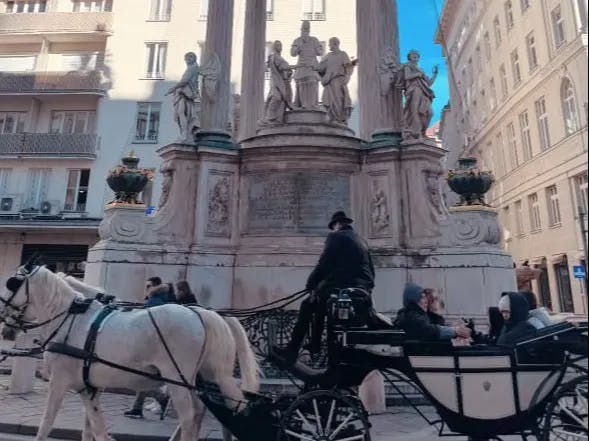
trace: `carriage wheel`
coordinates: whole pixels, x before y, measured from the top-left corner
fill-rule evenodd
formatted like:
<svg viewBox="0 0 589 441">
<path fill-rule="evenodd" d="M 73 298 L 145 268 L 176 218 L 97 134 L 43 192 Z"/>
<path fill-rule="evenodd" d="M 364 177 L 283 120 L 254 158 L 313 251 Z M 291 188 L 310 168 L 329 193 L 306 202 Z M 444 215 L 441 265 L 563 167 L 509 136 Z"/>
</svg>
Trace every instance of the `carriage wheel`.
<svg viewBox="0 0 589 441">
<path fill-rule="evenodd" d="M 360 401 L 354 397 L 346 396 L 334 391 L 318 390 L 301 395 L 285 412 L 282 419 L 279 441 L 370 441 L 370 426 L 366 412 Z"/>
<path fill-rule="evenodd" d="M 588 387 L 587 376 L 578 377 L 564 384 L 556 391 L 550 404 L 548 405 L 544 423 L 544 430 L 543 441 L 586 441 L 589 439 L 588 422 Z"/>
</svg>

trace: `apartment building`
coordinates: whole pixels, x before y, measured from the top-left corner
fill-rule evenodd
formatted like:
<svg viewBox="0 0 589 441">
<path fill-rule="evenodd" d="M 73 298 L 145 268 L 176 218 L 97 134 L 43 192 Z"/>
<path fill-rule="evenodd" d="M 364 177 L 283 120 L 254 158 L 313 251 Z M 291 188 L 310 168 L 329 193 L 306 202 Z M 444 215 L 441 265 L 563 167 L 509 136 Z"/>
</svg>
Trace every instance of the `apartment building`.
<svg viewBox="0 0 589 441">
<path fill-rule="evenodd" d="M 172 98 L 164 96 L 169 87 L 179 80 L 185 68 L 183 54 L 192 50 L 200 57 L 206 35 L 208 0 L 0 0 L 0 273 L 3 277 L 35 250 L 41 250 L 48 261 L 56 263 L 57 269 L 81 274 L 87 251 L 98 239 L 97 231 L 104 207 L 113 195 L 104 183 L 108 170 L 119 162 L 121 157 L 132 150 L 141 160 L 140 166 L 158 170 L 161 162 L 156 150 L 176 139 L 178 134 L 173 118 Z M 335 0 L 267 0 L 267 51 L 274 40 L 283 40 L 287 60 L 291 42 L 300 35 L 301 19 L 310 20 L 313 35 L 326 43 L 331 36 L 340 36 L 342 49 L 356 56 L 355 2 Z M 245 0 L 235 0 L 231 82 L 237 105 L 240 88 L 245 12 Z M 162 177 L 157 174 L 142 196 L 148 205 L 157 205 Z M 349 88 L 353 99 L 357 96 L 357 81 L 354 75 Z M 230 119 L 236 124 L 239 110 L 236 106 Z M 352 120 L 352 127 L 357 126 L 357 111 Z"/>
<path fill-rule="evenodd" d="M 481 168 L 494 171 L 496 181 L 488 196 L 488 202 L 499 211 L 504 231 L 504 246 L 512 254 L 517 265 L 527 264 L 541 270 L 540 278 L 532 284 L 540 302 L 554 310 L 587 313 L 587 294 L 582 281 L 573 277 L 573 266 L 585 265 L 581 227 L 579 220 L 579 208 L 586 213 L 588 204 L 587 169 L 587 108 L 588 104 L 587 0 L 447 0 L 438 32 L 438 42 L 443 45 L 450 73 L 451 104 L 444 112 L 441 132 L 444 145 L 453 151 L 453 158 L 461 155 L 478 157 Z M 586 216 L 583 230 L 587 230 Z"/>
</svg>

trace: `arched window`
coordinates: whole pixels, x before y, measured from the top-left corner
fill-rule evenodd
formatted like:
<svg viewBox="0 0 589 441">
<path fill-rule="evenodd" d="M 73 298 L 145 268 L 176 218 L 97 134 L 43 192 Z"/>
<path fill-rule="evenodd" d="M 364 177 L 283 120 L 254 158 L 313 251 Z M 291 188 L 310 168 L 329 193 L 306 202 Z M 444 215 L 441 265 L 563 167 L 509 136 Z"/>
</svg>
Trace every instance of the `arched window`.
<svg viewBox="0 0 589 441">
<path fill-rule="evenodd" d="M 563 109 L 563 114 L 566 134 L 569 135 L 577 131 L 579 127 L 577 111 L 574 88 L 572 83 L 569 78 L 565 78 L 562 83 L 561 90 L 561 98 Z"/>
</svg>

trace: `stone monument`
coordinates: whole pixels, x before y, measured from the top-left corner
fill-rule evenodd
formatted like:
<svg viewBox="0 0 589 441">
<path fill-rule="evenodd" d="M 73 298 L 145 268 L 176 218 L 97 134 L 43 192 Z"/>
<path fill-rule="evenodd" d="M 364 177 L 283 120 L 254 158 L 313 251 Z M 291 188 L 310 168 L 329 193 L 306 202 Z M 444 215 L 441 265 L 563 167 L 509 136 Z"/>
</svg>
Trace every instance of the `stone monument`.
<svg viewBox="0 0 589 441">
<path fill-rule="evenodd" d="M 317 38 L 310 35 L 310 22 L 305 20 L 301 26 L 301 36 L 293 42 L 291 50 L 291 55 L 298 58 L 294 77 L 296 85 L 296 93 L 294 103 L 294 107 L 299 109 L 314 110 L 318 109 L 318 86 L 319 78 L 316 71 L 318 63 L 317 57 L 323 55 L 323 50 L 321 44 Z"/>
</svg>

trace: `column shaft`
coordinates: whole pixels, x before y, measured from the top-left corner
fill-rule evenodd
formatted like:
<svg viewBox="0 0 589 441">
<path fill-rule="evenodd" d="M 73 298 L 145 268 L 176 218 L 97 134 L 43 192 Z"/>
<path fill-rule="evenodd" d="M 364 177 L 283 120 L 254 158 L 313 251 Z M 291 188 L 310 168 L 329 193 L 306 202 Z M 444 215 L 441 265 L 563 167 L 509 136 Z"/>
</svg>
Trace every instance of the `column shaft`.
<svg viewBox="0 0 589 441">
<path fill-rule="evenodd" d="M 255 135 L 258 120 L 262 117 L 264 98 L 264 87 L 266 28 L 266 0 L 247 0 L 245 18 L 242 74 L 241 89 L 239 139 L 244 139 Z"/>
</svg>

